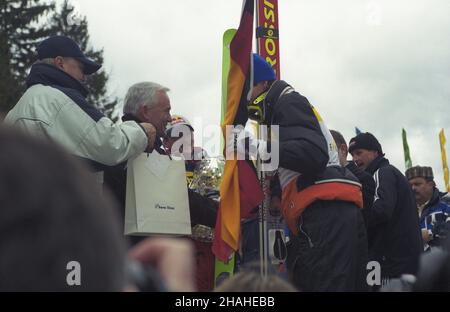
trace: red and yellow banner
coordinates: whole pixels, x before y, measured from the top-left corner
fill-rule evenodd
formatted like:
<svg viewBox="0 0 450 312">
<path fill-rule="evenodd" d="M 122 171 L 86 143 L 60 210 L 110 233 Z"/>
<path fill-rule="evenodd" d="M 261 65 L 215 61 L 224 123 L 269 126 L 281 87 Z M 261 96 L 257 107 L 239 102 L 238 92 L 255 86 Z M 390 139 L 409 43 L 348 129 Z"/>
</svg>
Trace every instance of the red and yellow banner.
<svg viewBox="0 0 450 312">
<path fill-rule="evenodd" d="M 258 0 L 257 12 L 258 12 L 257 20 L 258 26 L 257 24 L 256 34 L 258 42 L 258 52 L 274 69 L 278 79 L 280 79 L 280 50 L 279 39 L 278 16 L 278 0 Z"/>
<path fill-rule="evenodd" d="M 444 179 L 445 187 L 447 192 L 450 192 L 449 175 L 449 169 L 447 164 L 446 147 L 445 148 L 446 142 L 446 138 L 444 133 L 444 129 L 442 129 L 439 135 L 440 144 L 441 148 L 441 154 L 443 165 Z"/>
</svg>

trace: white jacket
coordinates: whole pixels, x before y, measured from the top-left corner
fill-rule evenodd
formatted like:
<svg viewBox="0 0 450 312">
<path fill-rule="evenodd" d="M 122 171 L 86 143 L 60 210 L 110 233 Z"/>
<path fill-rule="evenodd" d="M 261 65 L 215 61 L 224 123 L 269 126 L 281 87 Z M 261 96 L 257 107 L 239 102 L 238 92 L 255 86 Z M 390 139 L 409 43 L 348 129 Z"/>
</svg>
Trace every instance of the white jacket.
<svg viewBox="0 0 450 312">
<path fill-rule="evenodd" d="M 62 71 L 50 65 L 39 64 L 33 66 L 27 81 L 29 88 L 16 105 L 6 116 L 5 122 L 12 124 L 35 136 L 48 138 L 62 145 L 67 151 L 76 156 L 90 160 L 103 165 L 112 166 L 137 156 L 146 149 L 148 140 L 143 128 L 134 121 L 125 122 L 119 125 L 115 124 L 109 119 L 104 116 L 94 107 L 86 102 L 85 97 L 87 93 L 83 86 L 77 81 Z"/>
</svg>

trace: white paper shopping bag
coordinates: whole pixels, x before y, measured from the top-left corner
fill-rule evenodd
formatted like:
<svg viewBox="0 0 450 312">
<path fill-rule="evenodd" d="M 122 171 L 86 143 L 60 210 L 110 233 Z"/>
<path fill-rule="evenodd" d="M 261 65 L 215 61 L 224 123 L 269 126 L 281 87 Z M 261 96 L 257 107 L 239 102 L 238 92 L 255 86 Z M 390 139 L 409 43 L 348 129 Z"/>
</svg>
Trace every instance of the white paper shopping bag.
<svg viewBox="0 0 450 312">
<path fill-rule="evenodd" d="M 125 224 L 125 235 L 146 235 L 157 234 L 180 235 L 191 235 L 191 229 L 188 196 L 187 190 L 184 160 L 172 160 L 167 156 L 154 152 L 150 154 L 142 154 L 134 160 L 128 161 L 126 199 Z"/>
</svg>

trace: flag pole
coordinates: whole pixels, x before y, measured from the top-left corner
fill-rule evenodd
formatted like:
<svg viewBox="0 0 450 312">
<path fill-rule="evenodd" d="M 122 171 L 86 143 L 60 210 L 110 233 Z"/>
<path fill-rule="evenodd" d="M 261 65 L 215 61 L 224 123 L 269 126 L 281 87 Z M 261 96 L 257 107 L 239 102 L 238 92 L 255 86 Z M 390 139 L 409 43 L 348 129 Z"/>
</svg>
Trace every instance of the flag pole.
<svg viewBox="0 0 450 312">
<path fill-rule="evenodd" d="M 257 167 L 258 177 L 260 180 L 261 186 L 264 192 L 264 199 L 263 203 L 259 206 L 258 213 L 259 235 L 259 248 L 260 268 L 260 272 L 261 276 L 267 276 L 267 268 L 265 254 L 266 245 L 265 232 L 265 212 L 266 208 L 265 206 L 267 194 L 266 190 L 264 186 L 264 180 L 262 177 L 261 162 L 261 158 L 258 152 L 257 161 Z M 260 24 L 259 10 L 259 3 L 255 6 L 256 14 L 256 28 L 258 28 Z M 258 142 L 261 140 L 261 136 L 259 122 L 256 125 L 256 134 Z M 260 54 L 260 46 L 258 41 L 257 46 L 257 53 Z M 255 34 L 257 36 L 256 31 Z M 253 63 L 252 68 L 253 70 Z"/>
<path fill-rule="evenodd" d="M 278 27 L 278 0 L 257 0 L 256 11 L 257 25 L 256 29 L 257 49 L 257 53 L 263 57 L 273 68 L 277 76 L 277 79 L 280 79 L 280 61 Z M 271 198 L 268 192 L 269 186 L 269 182 L 266 178 L 266 174 L 263 170 L 263 163 L 258 152 L 257 167 L 261 185 L 264 192 L 264 200 L 259 209 L 259 230 L 261 275 L 267 277 L 269 265 L 269 245 L 268 230 L 269 232 L 268 220 L 270 217 L 268 212 Z M 258 124 L 257 129 L 257 137 L 259 142 L 262 138 L 270 141 L 271 134 L 270 125 L 261 128 Z"/>
<path fill-rule="evenodd" d="M 411 160 L 409 147 L 407 139 L 407 134 L 405 129 L 402 129 L 402 136 L 404 152 L 405 166 L 406 170 L 412 167 L 412 160 Z"/>
</svg>

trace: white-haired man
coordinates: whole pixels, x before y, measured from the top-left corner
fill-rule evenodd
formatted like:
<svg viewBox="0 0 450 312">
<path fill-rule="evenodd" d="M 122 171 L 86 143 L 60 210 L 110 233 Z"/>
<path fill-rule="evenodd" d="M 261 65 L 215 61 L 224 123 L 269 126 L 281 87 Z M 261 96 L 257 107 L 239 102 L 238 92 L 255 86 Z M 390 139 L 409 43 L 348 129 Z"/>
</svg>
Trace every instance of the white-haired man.
<svg viewBox="0 0 450 312">
<path fill-rule="evenodd" d="M 154 82 L 141 82 L 135 84 L 130 87 L 125 97 L 123 110 L 124 114 L 122 120 L 126 122 L 148 123 L 154 126 L 156 135 L 153 145 L 148 147 L 147 151 L 155 150 L 162 154 L 165 154 L 162 144 L 162 139 L 165 135 L 166 124 L 171 121 L 170 108 L 171 110 L 170 100 L 167 94 L 170 89 Z M 126 162 L 110 168 L 105 170 L 104 179 L 105 184 L 113 193 L 120 206 L 120 214 L 124 220 L 126 187 Z M 130 237 L 130 242 L 134 244 L 142 240 L 138 237 Z"/>
<path fill-rule="evenodd" d="M 170 89 L 154 82 L 141 82 L 130 87 L 125 98 L 123 111 L 124 115 L 121 120 L 126 121 L 133 120 L 142 123 L 151 123 L 156 129 L 156 138 L 162 138 L 165 134 L 166 125 L 171 121 L 170 109 L 171 110 L 170 100 L 167 94 Z M 157 148 L 161 146 L 161 141 L 156 140 Z"/>
</svg>

